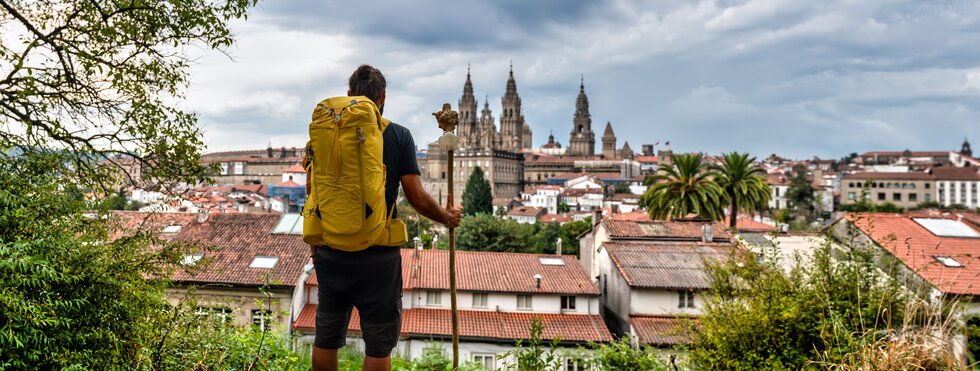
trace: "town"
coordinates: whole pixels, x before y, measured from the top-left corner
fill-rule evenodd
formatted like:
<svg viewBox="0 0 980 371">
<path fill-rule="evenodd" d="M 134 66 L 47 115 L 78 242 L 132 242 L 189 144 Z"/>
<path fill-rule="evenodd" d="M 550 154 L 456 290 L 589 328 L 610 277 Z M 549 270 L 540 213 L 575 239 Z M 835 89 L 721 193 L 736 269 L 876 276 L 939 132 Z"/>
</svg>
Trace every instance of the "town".
<svg viewBox="0 0 980 371">
<path fill-rule="evenodd" d="M 507 78 L 499 130 L 486 100 L 478 120 L 472 84 L 468 75 L 459 99 L 461 148 L 455 160 L 455 186 L 456 203 L 465 202 L 470 182 L 486 182 L 492 203 L 485 214 L 505 223 L 536 225 L 538 231 L 577 224 L 576 234 L 534 234 L 527 240 L 514 235 L 501 237 L 510 248 L 491 247 L 499 242 L 461 238 L 458 270 L 462 358 L 495 370 L 516 339 L 530 339 L 530 318 L 542 320 L 544 340 L 554 340 L 565 349 L 622 338 L 671 353 L 691 337 L 682 330 L 702 313 L 702 301 L 710 287 L 704 259 L 724 260 L 739 249 L 762 255 L 767 246 L 778 246 L 783 264 L 792 268 L 791 254 L 811 255 L 823 245 L 845 243 L 844 226 L 852 226 L 877 249 L 897 257 L 941 298 L 971 302 L 975 294 L 971 252 L 980 247 L 980 163 L 965 140 L 956 151 L 871 151 L 835 159 L 786 159 L 774 154 L 753 162 L 769 193 L 764 204 L 714 220 L 699 217 L 654 219 L 644 199 L 658 170 L 673 167 L 674 152 L 643 143 L 635 154 L 627 142 L 619 147 L 611 124 L 606 123 L 598 153 L 585 87 L 579 87 L 567 146 L 557 142 L 552 134 L 541 148 L 530 147 L 532 131 L 523 116 L 513 71 Z M 214 183 L 154 192 L 134 184 L 121 190 L 129 210 L 115 213 L 124 220 L 148 220 L 151 230 L 172 240 L 204 245 L 215 249 L 185 256 L 188 262 L 211 258 L 203 272 L 176 275 L 171 300 L 178 302 L 188 287 L 209 287 L 196 292 L 200 312 L 228 317 L 236 323 L 275 327 L 309 347 L 314 333 L 318 283 L 301 237 L 307 172 L 301 164 L 304 148 L 268 148 L 262 150 L 204 153 L 201 162 L 215 166 Z M 406 212 L 412 240 L 402 248 L 403 301 L 401 338 L 396 353 L 408 359 L 420 358 L 433 341 L 448 349 L 449 288 L 445 229 L 428 222 L 420 229 L 421 216 Z M 447 154 L 433 143 L 416 151 L 426 190 L 442 199 L 447 192 Z M 569 353 L 561 362 L 565 370 L 580 369 L 587 354 Z M 255 302 L 268 279 L 274 306 Z M 724 165 L 724 156 L 703 154 L 704 167 Z M 360 328 L 355 313 L 347 335 L 357 344 Z M 874 217 L 873 224 L 860 221 L 861 215 Z M 963 315 L 977 311 L 969 305 Z M 466 233 L 466 222 L 457 233 Z"/>
<path fill-rule="evenodd" d="M 980 368 L 980 155 L 971 149 L 980 136 L 980 63 L 973 45 L 980 43 L 980 2 L 703 0 L 675 2 L 611 1 L 458 2 L 219 1 L 0 0 L 0 370 L 484 370 L 561 371 L 602 370 L 970 370 Z"/>
</svg>

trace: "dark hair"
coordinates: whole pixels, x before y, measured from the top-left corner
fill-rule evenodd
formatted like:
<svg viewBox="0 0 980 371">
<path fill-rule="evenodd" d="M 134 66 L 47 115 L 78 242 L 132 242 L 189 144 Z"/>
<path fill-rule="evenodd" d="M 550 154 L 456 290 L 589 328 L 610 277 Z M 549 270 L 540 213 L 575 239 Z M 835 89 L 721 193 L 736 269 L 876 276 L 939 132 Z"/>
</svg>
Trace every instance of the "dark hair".
<svg viewBox="0 0 980 371">
<path fill-rule="evenodd" d="M 386 88 L 386 81 L 384 75 L 376 68 L 366 64 L 358 67 L 351 76 L 349 80 L 349 85 L 350 95 L 355 96 L 362 95 L 367 97 L 377 104 Z"/>
</svg>

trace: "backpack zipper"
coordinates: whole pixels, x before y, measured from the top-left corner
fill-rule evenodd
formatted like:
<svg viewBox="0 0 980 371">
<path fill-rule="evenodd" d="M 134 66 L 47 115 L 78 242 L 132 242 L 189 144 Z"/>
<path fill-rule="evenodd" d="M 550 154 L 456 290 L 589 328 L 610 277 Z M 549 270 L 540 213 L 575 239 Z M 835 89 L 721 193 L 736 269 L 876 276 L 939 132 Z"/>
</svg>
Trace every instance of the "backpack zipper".
<svg viewBox="0 0 980 371">
<path fill-rule="evenodd" d="M 362 154 L 363 144 L 366 139 L 364 132 L 359 126 L 357 129 L 357 164 L 360 187 L 360 208 L 362 215 L 361 221 L 362 226 L 361 231 L 363 232 L 366 226 L 366 216 L 367 218 L 365 207 L 365 190 L 364 177 L 362 165 Z"/>
</svg>

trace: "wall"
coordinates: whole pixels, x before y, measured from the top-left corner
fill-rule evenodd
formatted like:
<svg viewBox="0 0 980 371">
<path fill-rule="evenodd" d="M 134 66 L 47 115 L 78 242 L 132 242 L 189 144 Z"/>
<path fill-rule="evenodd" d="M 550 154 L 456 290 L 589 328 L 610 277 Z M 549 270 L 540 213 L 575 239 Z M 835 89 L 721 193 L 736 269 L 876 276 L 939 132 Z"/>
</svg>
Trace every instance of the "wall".
<svg viewBox="0 0 980 371">
<path fill-rule="evenodd" d="M 678 308 L 679 298 L 678 290 L 656 289 L 642 289 L 634 288 L 630 293 L 630 300 L 629 315 L 699 315 L 702 313 L 701 302 L 702 297 L 700 293 L 695 292 L 695 308 Z"/>
<path fill-rule="evenodd" d="M 906 208 L 914 207 L 920 203 L 937 200 L 934 191 L 933 181 L 929 180 L 872 180 L 874 187 L 868 188 L 867 196 L 869 201 L 874 205 L 890 202 L 899 207 Z M 855 203 L 860 200 L 862 189 L 867 179 L 844 178 L 841 182 L 840 203 L 846 205 Z M 899 201 L 894 198 L 895 192 L 901 195 Z M 884 194 L 884 200 L 879 199 L 879 193 Z M 914 196 L 914 201 L 910 200 Z"/>
<path fill-rule="evenodd" d="M 476 308 L 472 306 L 474 292 L 466 291 L 457 291 L 457 307 L 461 310 L 476 310 L 514 312 L 560 313 L 571 314 L 598 314 L 598 297 L 585 295 L 575 295 L 576 306 L 575 310 L 561 311 L 561 295 L 541 294 L 532 294 L 532 310 L 517 310 L 517 293 L 488 293 L 487 308 Z M 436 308 L 447 309 L 451 307 L 449 290 L 441 290 L 441 299 L 439 305 L 429 305 L 426 300 L 428 290 L 412 290 L 403 292 L 403 309 L 408 309 L 413 307 L 422 308 Z"/>
<path fill-rule="evenodd" d="M 232 317 L 236 324 L 245 325 L 251 324 L 251 311 L 261 309 L 255 301 L 267 299 L 257 288 L 227 288 L 223 289 L 207 288 L 197 288 L 194 292 L 199 306 L 211 308 L 227 308 L 232 309 Z M 286 332 L 290 325 L 290 320 L 299 313 L 292 313 L 293 293 L 290 289 L 270 290 L 272 306 L 266 305 L 264 309 L 268 310 L 277 317 L 277 321 L 280 325 L 278 329 Z M 165 290 L 168 301 L 175 306 L 187 297 L 187 289 L 176 287 Z"/>
</svg>

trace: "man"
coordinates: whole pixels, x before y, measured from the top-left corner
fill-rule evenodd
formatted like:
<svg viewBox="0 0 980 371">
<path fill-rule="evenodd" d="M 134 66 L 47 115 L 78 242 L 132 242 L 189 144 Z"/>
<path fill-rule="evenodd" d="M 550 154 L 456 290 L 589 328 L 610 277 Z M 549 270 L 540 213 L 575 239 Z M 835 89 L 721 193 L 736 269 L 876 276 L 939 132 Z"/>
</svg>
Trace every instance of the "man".
<svg viewBox="0 0 980 371">
<path fill-rule="evenodd" d="M 400 252 L 398 247 L 372 246 L 359 252 L 347 252 L 324 246 L 310 246 L 319 287 L 318 306 L 316 316 L 316 331 L 312 358 L 313 370 L 338 370 L 337 350 L 345 345 L 347 329 L 352 308 L 357 308 L 360 317 L 366 357 L 362 369 L 366 371 L 390 369 L 390 354 L 397 342 L 400 332 L 402 281 Z M 408 129 L 392 122 L 383 133 L 384 146 L 383 161 L 387 171 L 386 200 L 388 210 L 394 209 L 400 183 L 410 204 L 422 215 L 451 228 L 458 226 L 461 216 L 459 208 L 440 206 L 422 187 L 419 168 L 416 160 L 414 139 Z M 348 96 L 365 96 L 371 99 L 383 114 L 386 95 L 386 81 L 379 69 L 363 64 L 350 76 Z M 308 175 L 307 194 L 310 190 Z"/>
</svg>

